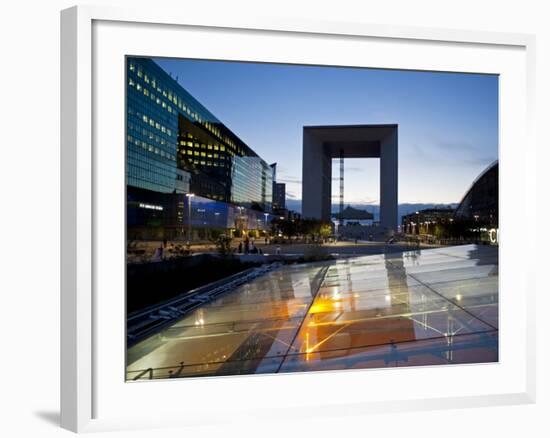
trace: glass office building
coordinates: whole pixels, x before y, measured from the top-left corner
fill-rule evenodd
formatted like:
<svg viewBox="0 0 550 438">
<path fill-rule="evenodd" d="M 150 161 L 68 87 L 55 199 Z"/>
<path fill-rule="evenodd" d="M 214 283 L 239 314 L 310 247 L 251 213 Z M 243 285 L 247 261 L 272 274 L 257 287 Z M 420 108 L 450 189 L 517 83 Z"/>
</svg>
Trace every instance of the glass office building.
<svg viewBox="0 0 550 438">
<path fill-rule="evenodd" d="M 273 187 L 275 168 L 270 166 L 150 58 L 127 58 L 127 173 L 128 227 L 135 230 L 142 229 L 134 238 L 145 237 L 146 230 L 156 229 L 155 238 L 164 233 L 164 237 L 173 237 L 185 232 L 185 225 L 190 221 L 201 227 L 260 229 L 266 228 L 272 209 Z M 194 194 L 192 202 L 185 194 Z M 212 217 L 206 215 L 207 210 L 214 212 Z"/>
<path fill-rule="evenodd" d="M 272 205 L 273 169 L 269 166 L 259 157 L 246 157 L 234 156 L 232 160 L 232 177 L 233 189 L 231 195 L 231 202 L 258 210 L 264 210 L 271 211 Z"/>
</svg>

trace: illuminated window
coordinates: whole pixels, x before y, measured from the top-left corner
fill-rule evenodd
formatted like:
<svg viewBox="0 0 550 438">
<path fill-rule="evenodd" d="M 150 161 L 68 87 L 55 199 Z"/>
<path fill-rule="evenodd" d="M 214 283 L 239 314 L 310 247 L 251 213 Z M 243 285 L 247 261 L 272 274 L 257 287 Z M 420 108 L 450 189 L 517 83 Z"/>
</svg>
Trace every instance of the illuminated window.
<svg viewBox="0 0 550 438">
<path fill-rule="evenodd" d="M 223 145 L 220 146 L 220 151 L 225 151 L 225 146 Z"/>
<path fill-rule="evenodd" d="M 208 149 L 211 150 L 212 149 L 212 145 L 210 144 L 208 144 Z"/>
<path fill-rule="evenodd" d="M 201 154 L 201 157 L 205 157 L 206 155 L 206 153 L 205 152 L 201 152 L 200 156 Z"/>
<path fill-rule="evenodd" d="M 132 63 L 130 63 L 129 67 L 130 71 L 133 71 L 131 72 L 135 71 L 135 65 Z"/>
<path fill-rule="evenodd" d="M 217 144 L 214 145 L 214 150 L 219 150 L 219 148 Z"/>
</svg>

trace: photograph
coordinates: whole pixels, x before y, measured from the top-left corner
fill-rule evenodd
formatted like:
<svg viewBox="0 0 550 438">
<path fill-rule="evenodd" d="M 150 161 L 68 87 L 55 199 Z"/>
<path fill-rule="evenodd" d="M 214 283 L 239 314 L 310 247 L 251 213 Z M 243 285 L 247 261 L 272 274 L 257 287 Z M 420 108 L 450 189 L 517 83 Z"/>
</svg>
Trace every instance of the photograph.
<svg viewBox="0 0 550 438">
<path fill-rule="evenodd" d="M 124 291 L 126 310 L 126 382 L 158 379 L 496 363 L 499 357 L 499 75 L 491 74 L 370 68 L 353 66 L 292 64 L 134 56 L 125 59 L 125 88 L 126 280 Z"/>
</svg>

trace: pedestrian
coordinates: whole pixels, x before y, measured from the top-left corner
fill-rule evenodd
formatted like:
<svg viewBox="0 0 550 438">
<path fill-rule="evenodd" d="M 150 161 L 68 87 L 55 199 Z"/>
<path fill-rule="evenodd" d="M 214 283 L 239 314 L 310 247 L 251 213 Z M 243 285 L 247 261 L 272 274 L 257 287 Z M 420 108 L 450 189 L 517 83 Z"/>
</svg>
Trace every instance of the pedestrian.
<svg viewBox="0 0 550 438">
<path fill-rule="evenodd" d="M 242 253 L 243 248 L 242 243 L 242 241 L 241 241 L 238 246 L 238 253 Z"/>
</svg>

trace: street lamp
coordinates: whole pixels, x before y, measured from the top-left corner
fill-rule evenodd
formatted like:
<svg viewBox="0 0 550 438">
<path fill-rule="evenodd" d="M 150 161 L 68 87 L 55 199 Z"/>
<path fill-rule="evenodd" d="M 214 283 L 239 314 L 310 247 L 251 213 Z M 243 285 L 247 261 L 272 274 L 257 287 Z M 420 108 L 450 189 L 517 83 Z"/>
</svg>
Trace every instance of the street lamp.
<svg viewBox="0 0 550 438">
<path fill-rule="evenodd" d="M 190 243 L 191 235 L 191 230 L 192 232 L 191 225 L 191 215 L 192 197 L 196 196 L 192 193 L 189 193 L 185 195 L 188 199 L 188 244 Z"/>
</svg>

